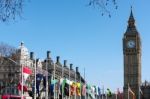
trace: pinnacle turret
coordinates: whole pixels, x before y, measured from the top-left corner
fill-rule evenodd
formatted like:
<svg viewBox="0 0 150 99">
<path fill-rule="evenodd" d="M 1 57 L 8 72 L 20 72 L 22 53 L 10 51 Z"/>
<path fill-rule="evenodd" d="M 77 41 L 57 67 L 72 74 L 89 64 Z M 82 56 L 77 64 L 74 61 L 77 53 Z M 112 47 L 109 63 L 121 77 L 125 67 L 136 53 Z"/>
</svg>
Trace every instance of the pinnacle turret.
<svg viewBox="0 0 150 99">
<path fill-rule="evenodd" d="M 135 24 L 135 21 L 132 10 L 132 6 L 131 8 L 131 12 L 128 20 L 128 25 L 126 33 L 133 33 L 137 32 Z"/>
</svg>

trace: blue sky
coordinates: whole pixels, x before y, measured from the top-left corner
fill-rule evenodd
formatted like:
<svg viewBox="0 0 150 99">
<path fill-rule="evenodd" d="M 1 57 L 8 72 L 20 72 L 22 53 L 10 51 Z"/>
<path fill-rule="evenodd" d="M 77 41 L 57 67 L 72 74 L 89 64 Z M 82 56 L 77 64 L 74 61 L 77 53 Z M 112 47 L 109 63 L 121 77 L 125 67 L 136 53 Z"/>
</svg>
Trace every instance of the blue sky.
<svg viewBox="0 0 150 99">
<path fill-rule="evenodd" d="M 79 71 L 83 74 L 84 67 L 85 69 L 86 79 L 90 84 L 108 87 L 114 91 L 118 88 L 122 89 L 123 85 L 123 60 L 122 43 L 122 39 L 123 35 L 126 30 L 128 18 L 130 14 L 130 6 L 133 5 L 133 13 L 136 20 L 136 24 L 137 28 L 141 35 L 142 41 L 142 81 L 146 80 L 150 80 L 149 74 L 150 66 L 149 60 L 150 58 L 150 49 L 149 45 L 150 39 L 149 40 L 150 35 L 149 31 L 150 21 L 149 19 L 150 15 L 148 12 L 150 1 L 148 0 L 141 1 L 129 0 L 123 0 L 117 1 L 119 6 L 118 10 L 111 9 L 112 17 L 108 19 L 107 15 L 101 16 L 101 11 L 95 8 L 86 6 L 89 0 L 30 0 L 30 2 L 26 2 L 24 6 L 23 15 L 22 13 L 23 19 L 19 19 L 15 22 L 7 23 L 0 23 L 0 29 L 1 33 L 0 37 L 0 41 L 18 47 L 20 42 L 23 41 L 28 49 L 35 52 L 36 56 L 42 59 L 46 58 L 46 51 L 49 50 L 52 52 L 51 57 L 55 60 L 56 55 L 61 57 L 62 64 L 64 59 L 68 60 L 68 65 L 73 62 L 74 66 L 79 66 Z"/>
</svg>

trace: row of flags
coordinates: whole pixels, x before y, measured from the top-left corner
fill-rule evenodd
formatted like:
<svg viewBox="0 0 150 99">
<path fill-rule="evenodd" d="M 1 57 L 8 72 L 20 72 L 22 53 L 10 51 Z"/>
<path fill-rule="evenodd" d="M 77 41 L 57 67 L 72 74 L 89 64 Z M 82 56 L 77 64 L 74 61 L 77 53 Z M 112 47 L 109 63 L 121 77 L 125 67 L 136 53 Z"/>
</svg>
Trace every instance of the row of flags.
<svg viewBox="0 0 150 99">
<path fill-rule="evenodd" d="M 95 98 L 95 96 L 101 96 L 99 95 L 104 94 L 104 91 L 101 90 L 105 90 L 104 89 L 100 89 L 100 87 L 95 86 L 88 84 L 83 84 L 79 82 L 77 82 L 71 81 L 67 79 L 62 78 L 58 80 L 55 79 L 50 81 L 52 82 L 49 83 L 49 92 L 50 90 L 51 94 L 54 94 L 54 87 L 55 85 L 55 90 L 59 90 L 58 91 L 60 95 L 69 96 L 75 95 L 80 96 L 85 96 L 87 92 L 92 98 Z M 28 89 L 26 85 L 25 84 L 26 81 L 29 76 L 30 75 L 32 74 L 32 70 L 28 67 L 24 66 L 22 72 L 23 76 L 22 76 L 23 78 L 23 82 L 21 79 L 20 81 L 17 87 L 18 87 L 18 90 L 28 91 Z M 39 95 L 40 90 L 40 86 L 42 79 L 43 81 L 43 85 L 45 89 L 46 87 L 46 78 L 47 74 L 45 73 L 44 75 L 40 73 L 39 71 L 37 75 L 36 73 L 36 91 L 38 94 Z M 110 98 L 112 96 L 112 92 L 109 90 L 111 89 L 107 89 L 107 94 Z M 34 88 L 33 87 L 32 89 L 33 92 L 34 90 Z M 33 83 L 32 88 L 33 86 L 34 87 L 34 82 Z M 101 91 L 103 92 L 102 94 Z M 23 84 L 23 88 L 22 86 Z"/>
<path fill-rule="evenodd" d="M 68 79 L 61 78 L 59 79 L 51 79 L 51 82 L 49 84 L 49 90 L 52 95 L 54 95 L 54 92 L 57 91 L 59 95 L 64 96 L 85 96 L 87 92 L 92 98 L 95 98 L 95 96 L 100 96 L 102 95 L 104 91 L 101 90 L 104 90 L 99 88 L 101 87 L 91 85 L 89 84 L 84 84 L 80 82 L 71 81 Z M 39 92 L 40 83 L 38 82 L 41 82 L 42 78 L 41 80 L 41 76 L 38 76 L 42 74 L 37 74 L 38 78 L 37 79 L 39 80 L 35 81 L 38 83 L 36 83 L 37 87 L 35 88 L 37 88 L 37 92 Z M 112 96 L 112 91 L 111 93 L 110 89 L 107 89 L 107 96 L 110 97 Z M 43 84 L 46 84 L 46 81 L 43 80 Z M 43 79 L 45 78 L 43 75 Z"/>
<path fill-rule="evenodd" d="M 84 84 L 80 82 L 70 81 L 72 80 L 61 78 L 57 80 L 58 79 L 53 79 L 49 78 L 47 79 L 51 79 L 51 80 L 48 85 L 49 85 L 49 91 L 53 96 L 55 89 L 60 94 L 58 95 L 65 96 L 71 96 L 75 95 L 80 96 L 85 96 L 87 92 L 92 98 L 95 98 L 95 96 L 102 96 L 100 95 L 104 94 L 104 88 L 100 88 L 100 87 L 88 84 Z M 17 85 L 18 90 L 28 91 L 28 89 L 26 85 L 25 84 L 26 81 L 28 77 L 32 74 L 32 70 L 28 67 L 24 67 L 26 66 L 22 67 L 22 74 L 23 79 L 19 82 L 18 87 Z M 38 94 L 39 96 L 40 90 L 40 86 L 42 79 L 43 81 L 43 86 L 46 90 L 46 76 L 48 76 L 48 75 L 46 72 L 45 74 L 37 73 L 36 76 L 36 91 Z M 129 99 L 129 94 L 131 94 L 133 96 L 132 99 L 136 99 L 135 94 L 132 90 L 128 84 L 128 97 Z M 107 96 L 110 97 L 112 96 L 112 93 L 110 89 L 108 87 L 107 90 Z M 139 86 L 139 94 L 143 94 L 140 88 Z M 117 94 L 120 94 L 120 92 L 118 89 Z M 34 82 L 32 86 L 33 87 L 34 87 Z M 33 89 L 32 91 L 34 92 L 34 88 L 31 89 Z"/>
</svg>

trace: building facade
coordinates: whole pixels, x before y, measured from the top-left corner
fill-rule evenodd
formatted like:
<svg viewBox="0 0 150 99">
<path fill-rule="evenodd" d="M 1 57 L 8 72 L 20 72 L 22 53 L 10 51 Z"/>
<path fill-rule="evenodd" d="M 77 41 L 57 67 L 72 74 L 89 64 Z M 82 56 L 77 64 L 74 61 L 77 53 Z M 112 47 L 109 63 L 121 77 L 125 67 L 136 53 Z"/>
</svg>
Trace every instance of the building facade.
<svg viewBox="0 0 150 99">
<path fill-rule="evenodd" d="M 140 35 L 136 28 L 135 24 L 135 20 L 133 16 L 132 9 L 129 17 L 127 29 L 125 33 L 124 32 L 123 41 L 123 46 L 124 64 L 124 83 L 123 92 L 124 94 L 123 99 L 129 99 L 127 98 L 133 99 L 133 95 L 134 97 L 134 99 L 150 99 L 150 83 L 146 81 L 143 84 L 141 81 L 141 53 L 142 55 L 141 50 L 142 50 L 141 39 Z M 129 93 L 132 91 L 134 93 Z M 129 90 L 130 88 L 130 92 Z"/>
<path fill-rule="evenodd" d="M 141 41 L 140 36 L 136 28 L 135 24 L 135 20 L 133 16 L 132 9 L 131 12 L 128 22 L 128 26 L 123 38 L 123 47 L 124 63 L 124 89 L 123 87 L 124 93 L 124 99 L 128 99 L 128 88 L 130 87 L 131 89 L 135 94 L 136 99 L 140 99 L 138 98 L 139 96 L 139 88 L 141 84 Z M 129 95 L 130 98 L 134 96 L 130 95 Z"/>
<path fill-rule="evenodd" d="M 50 86 L 51 81 L 52 77 L 54 79 L 60 80 L 60 78 L 64 78 L 69 79 L 72 81 L 81 82 L 81 83 L 85 83 L 85 81 L 83 77 L 81 75 L 77 66 L 74 71 L 73 66 L 73 64 L 69 64 L 69 67 L 66 60 L 65 59 L 63 65 L 60 61 L 60 57 L 58 55 L 56 58 L 56 62 L 53 61 L 50 56 L 50 51 L 47 51 L 47 56 L 45 59 L 45 60 L 36 59 L 34 58 L 34 54 L 33 52 L 29 52 L 27 48 L 23 45 L 25 44 L 21 42 L 21 43 L 16 52 L 15 57 L 16 58 L 6 57 L 0 56 L 0 95 L 5 94 L 19 94 L 19 92 L 17 88 L 17 86 L 21 79 L 21 67 L 24 66 L 29 67 L 32 71 L 32 75 L 27 79 L 26 84 L 28 87 L 28 89 L 31 93 L 32 89 L 32 84 L 34 83 L 35 73 L 34 75 L 35 69 L 35 65 L 36 67 L 36 74 L 41 74 L 44 76 L 48 76 L 48 86 Z M 45 90 L 43 84 L 41 84 L 40 89 L 40 97 L 45 99 Z M 55 94 L 57 95 L 57 98 L 60 97 L 58 92 L 56 90 Z M 53 94 L 52 96 L 49 92 L 49 98 L 53 98 Z M 78 99 L 80 97 L 76 98 Z M 33 97 L 33 92 L 32 95 Z M 43 80 L 42 81 L 43 83 Z"/>
</svg>

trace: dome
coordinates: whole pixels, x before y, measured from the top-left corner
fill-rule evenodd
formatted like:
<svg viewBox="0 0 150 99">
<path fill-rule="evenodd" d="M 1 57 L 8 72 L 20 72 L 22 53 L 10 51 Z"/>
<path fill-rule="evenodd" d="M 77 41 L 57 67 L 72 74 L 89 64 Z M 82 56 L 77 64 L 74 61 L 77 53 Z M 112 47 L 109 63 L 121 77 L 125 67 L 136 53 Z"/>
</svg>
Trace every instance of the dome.
<svg viewBox="0 0 150 99">
<path fill-rule="evenodd" d="M 22 41 L 19 47 L 18 48 L 18 52 L 22 55 L 20 56 L 24 56 L 24 58 L 29 56 L 29 52 L 27 48 L 25 47 L 23 42 Z"/>
</svg>

